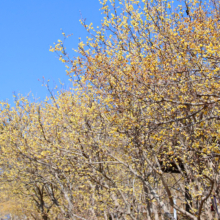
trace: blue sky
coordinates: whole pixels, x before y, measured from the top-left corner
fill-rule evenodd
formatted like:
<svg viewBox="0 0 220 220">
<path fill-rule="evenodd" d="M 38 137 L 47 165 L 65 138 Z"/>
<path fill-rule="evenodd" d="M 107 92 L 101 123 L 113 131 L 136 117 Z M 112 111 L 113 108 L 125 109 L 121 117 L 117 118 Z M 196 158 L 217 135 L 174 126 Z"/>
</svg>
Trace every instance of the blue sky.
<svg viewBox="0 0 220 220">
<path fill-rule="evenodd" d="M 85 30 L 81 25 L 79 21 L 81 14 L 85 18 L 87 23 L 93 22 L 94 26 L 100 25 L 102 17 L 100 9 L 101 6 L 98 0 L 0 0 L 0 38 L 1 42 L 0 65 L 0 101 L 8 100 L 9 103 L 13 103 L 13 93 L 17 94 L 21 94 L 25 96 L 30 92 L 37 98 L 43 101 L 48 93 L 46 88 L 41 86 L 42 78 L 50 79 L 50 86 L 53 87 L 58 84 L 60 79 L 68 88 L 68 78 L 65 71 L 65 65 L 59 61 L 57 55 L 49 51 L 49 47 L 59 39 L 63 40 L 61 27 L 66 34 L 73 34 L 73 36 L 67 39 L 66 43 L 67 49 L 76 48 L 80 38 L 85 39 L 87 34 Z"/>
</svg>

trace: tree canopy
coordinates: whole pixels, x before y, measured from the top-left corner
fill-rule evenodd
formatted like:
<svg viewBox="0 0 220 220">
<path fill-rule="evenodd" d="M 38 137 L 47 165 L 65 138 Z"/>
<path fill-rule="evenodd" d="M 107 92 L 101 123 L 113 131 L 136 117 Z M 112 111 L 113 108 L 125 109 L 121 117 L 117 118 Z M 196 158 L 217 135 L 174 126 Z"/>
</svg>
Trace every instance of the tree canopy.
<svg viewBox="0 0 220 220">
<path fill-rule="evenodd" d="M 72 88 L 68 91 L 59 91 L 57 95 L 51 94 L 51 98 L 41 103 L 34 103 L 23 97 L 17 100 L 13 108 L 6 103 L 1 103 L 0 115 L 1 171 L 3 204 L 15 204 L 17 200 L 21 205 L 9 206 L 14 208 L 8 209 L 6 205 L 0 207 L 15 216 L 25 216 L 31 219 L 104 219 L 137 220 L 176 219 L 175 215 L 191 219 L 219 219 L 220 149 L 220 49 L 220 6 L 218 1 L 188 1 L 176 3 L 169 1 L 103 0 L 101 4 L 104 16 L 101 27 L 95 28 L 81 20 L 88 33 L 86 42 L 81 41 L 78 46 L 77 57 L 70 57 L 64 43 L 67 37 L 63 32 L 64 40 L 60 40 L 49 50 L 57 53 L 67 68 L 67 72 L 72 82 Z M 211 213 L 211 206 L 215 211 Z"/>
</svg>

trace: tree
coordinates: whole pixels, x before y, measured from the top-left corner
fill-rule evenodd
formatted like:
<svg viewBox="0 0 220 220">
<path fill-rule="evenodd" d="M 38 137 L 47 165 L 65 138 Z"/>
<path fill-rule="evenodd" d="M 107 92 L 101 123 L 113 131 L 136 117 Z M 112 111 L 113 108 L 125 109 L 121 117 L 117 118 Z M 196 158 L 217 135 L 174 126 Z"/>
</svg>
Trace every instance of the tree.
<svg viewBox="0 0 220 220">
<path fill-rule="evenodd" d="M 71 60 L 66 51 L 62 41 L 49 50 L 58 52 L 61 60 L 68 66 L 68 73 L 73 83 L 73 92 L 62 92 L 57 96 L 51 96 L 52 103 L 33 104 L 24 99 L 18 101 L 15 110 L 3 106 L 1 112 L 2 128 L 1 143 L 5 164 L 9 164 L 17 174 L 16 181 L 21 174 L 27 184 L 34 178 L 41 183 L 56 188 L 56 195 L 52 196 L 51 190 L 47 190 L 47 200 L 57 207 L 56 211 L 70 219 L 170 219 L 174 219 L 172 212 L 176 210 L 179 216 L 183 215 L 191 219 L 212 219 L 211 204 L 216 208 L 215 197 L 219 198 L 219 110 L 220 93 L 219 72 L 219 60 L 220 49 L 218 44 L 220 35 L 219 26 L 219 5 L 218 1 L 206 2 L 189 1 L 175 8 L 170 1 L 143 1 L 127 0 L 109 1 L 105 0 L 102 4 L 102 9 L 105 16 L 101 27 L 96 30 L 82 21 L 89 35 L 86 43 L 80 42 L 78 50 L 79 56 Z M 39 171 L 31 172 L 32 164 Z M 23 172 L 18 171 L 22 168 Z"/>
</svg>

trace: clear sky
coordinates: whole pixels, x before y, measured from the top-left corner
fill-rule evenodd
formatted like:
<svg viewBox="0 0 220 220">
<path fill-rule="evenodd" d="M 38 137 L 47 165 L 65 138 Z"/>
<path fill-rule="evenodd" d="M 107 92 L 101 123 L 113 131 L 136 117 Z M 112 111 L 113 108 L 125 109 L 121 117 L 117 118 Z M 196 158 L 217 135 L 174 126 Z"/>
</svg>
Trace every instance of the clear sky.
<svg viewBox="0 0 220 220">
<path fill-rule="evenodd" d="M 66 45 L 69 50 L 77 47 L 79 36 L 84 40 L 87 34 L 85 30 L 81 25 L 79 21 L 80 17 L 86 18 L 87 23 L 93 22 L 94 26 L 99 25 L 102 18 L 99 0 L 0 0 L 0 46 L 1 50 L 0 57 L 0 101 L 8 100 L 11 104 L 13 101 L 13 93 L 26 95 L 30 92 L 36 97 L 43 101 L 48 93 L 46 88 L 41 86 L 42 78 L 50 79 L 50 86 L 52 87 L 59 83 L 59 79 L 68 86 L 68 78 L 65 71 L 65 64 L 60 62 L 57 55 L 49 51 L 49 47 L 59 39 L 63 39 L 61 27 L 66 34 L 73 34 L 73 36 L 67 39 Z"/>
</svg>

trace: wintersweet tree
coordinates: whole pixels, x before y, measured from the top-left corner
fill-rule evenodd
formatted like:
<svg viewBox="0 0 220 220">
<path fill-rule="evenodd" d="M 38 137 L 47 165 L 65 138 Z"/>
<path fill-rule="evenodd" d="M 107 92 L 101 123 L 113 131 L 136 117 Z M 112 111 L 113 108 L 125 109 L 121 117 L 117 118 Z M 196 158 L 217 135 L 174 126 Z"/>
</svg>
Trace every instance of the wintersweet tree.
<svg viewBox="0 0 220 220">
<path fill-rule="evenodd" d="M 39 215 L 44 219 L 106 219 L 134 220 L 145 219 L 175 219 L 176 215 L 191 219 L 211 219 L 218 218 L 219 180 L 219 128 L 219 103 L 220 99 L 219 66 L 220 55 L 219 40 L 219 5 L 217 1 L 208 2 L 186 1 L 178 6 L 168 1 L 105 0 L 101 2 L 104 18 L 101 28 L 96 29 L 81 20 L 88 33 L 87 42 L 79 42 L 78 57 L 71 60 L 61 40 L 50 50 L 58 53 L 61 61 L 67 65 L 67 72 L 73 83 L 72 91 L 61 92 L 43 103 L 38 104 L 29 102 L 25 98 L 18 99 L 15 109 L 3 103 L 0 111 L 1 125 L 1 162 L 3 173 L 7 179 L 20 183 L 18 193 L 27 192 L 36 204 L 40 204 Z M 211 214 L 211 206 L 216 211 Z"/>
<path fill-rule="evenodd" d="M 117 147 L 108 151 L 109 155 L 129 172 L 132 180 L 137 179 L 142 183 L 143 195 L 147 198 L 142 205 L 146 205 L 147 209 L 148 219 L 153 218 L 152 210 L 157 209 L 171 218 L 171 207 L 192 219 L 211 218 L 210 211 L 213 195 L 218 197 L 219 173 L 219 103 L 220 99 L 219 90 L 219 1 L 186 1 L 178 7 L 167 1 L 110 1 L 104 0 L 102 4 L 102 10 L 105 15 L 100 29 L 82 22 L 88 32 L 87 42 L 80 42 L 78 50 L 79 56 L 73 59 L 69 57 L 61 40 L 51 51 L 60 52 L 60 59 L 67 64 L 69 76 L 83 87 L 91 86 L 98 102 L 102 103 L 106 110 L 111 116 L 108 120 L 114 130 L 114 135 L 120 138 L 113 144 Z M 134 198 L 133 212 L 136 219 L 140 213 L 140 202 Z M 156 211 L 153 217 L 157 215 L 160 211 Z M 124 208 L 128 203 L 124 202 Z M 186 202 L 186 208 L 182 205 Z"/>
<path fill-rule="evenodd" d="M 132 206 L 133 200 L 133 196 L 131 192 L 132 187 L 138 190 L 136 193 L 141 196 L 141 186 L 138 180 L 132 182 L 132 177 L 126 169 L 110 155 L 116 151 L 121 152 L 120 145 L 117 144 L 124 140 L 115 135 L 114 129 L 109 122 L 111 115 L 107 114 L 101 103 L 94 102 L 94 95 L 88 90 L 85 94 L 80 92 L 76 95 L 66 92 L 57 97 L 54 104 L 45 103 L 41 105 L 37 104 L 30 104 L 27 100 L 23 98 L 18 101 L 16 107 L 11 109 L 4 107 L 1 112 L 1 117 L 4 128 L 1 135 L 3 168 L 4 172 L 3 178 L 11 182 L 17 182 L 23 184 L 23 188 L 18 188 L 17 193 L 29 196 L 37 209 L 31 212 L 39 211 L 43 219 L 48 219 L 60 210 L 61 216 L 73 219 L 79 218 L 84 219 L 92 218 L 97 219 L 109 218 L 116 215 L 133 215 L 128 208 Z M 127 200 L 128 207 L 124 207 L 124 202 Z"/>
</svg>

